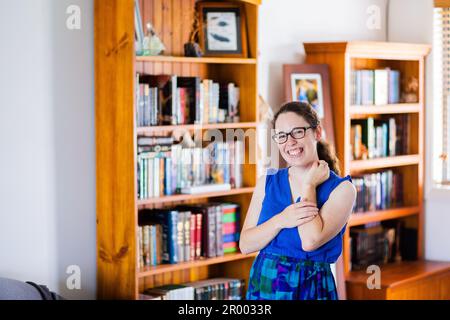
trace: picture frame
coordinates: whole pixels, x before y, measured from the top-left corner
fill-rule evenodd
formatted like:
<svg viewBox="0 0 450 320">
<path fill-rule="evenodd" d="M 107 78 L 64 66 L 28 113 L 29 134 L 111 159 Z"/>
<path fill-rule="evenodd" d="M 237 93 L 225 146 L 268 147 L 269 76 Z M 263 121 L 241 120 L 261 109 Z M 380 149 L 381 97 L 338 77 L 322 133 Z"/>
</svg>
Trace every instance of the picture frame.
<svg viewBox="0 0 450 320">
<path fill-rule="evenodd" d="M 329 70 L 328 65 L 324 64 L 285 64 L 283 67 L 284 89 L 284 95 L 285 101 L 305 101 L 311 104 L 318 114 L 324 133 L 323 138 L 335 148 L 334 129 L 334 118 L 332 110 L 330 87 Z"/>
<path fill-rule="evenodd" d="M 241 3 L 223 2 L 203 2 L 197 2 L 197 9 L 199 13 L 199 43 L 204 56 L 215 57 L 226 57 L 247 58 L 248 47 L 247 44 L 247 33 L 245 8 Z"/>
</svg>

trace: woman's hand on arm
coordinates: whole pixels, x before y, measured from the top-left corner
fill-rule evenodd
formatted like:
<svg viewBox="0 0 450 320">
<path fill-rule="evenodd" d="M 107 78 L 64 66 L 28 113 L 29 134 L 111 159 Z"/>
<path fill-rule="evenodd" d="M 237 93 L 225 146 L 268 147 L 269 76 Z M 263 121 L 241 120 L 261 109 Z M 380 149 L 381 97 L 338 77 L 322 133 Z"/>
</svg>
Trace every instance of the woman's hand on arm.
<svg viewBox="0 0 450 320">
<path fill-rule="evenodd" d="M 329 198 L 321 208 L 319 216 L 310 223 L 304 225 L 298 228 L 301 236 L 302 246 L 305 251 L 314 251 L 329 241 L 337 235 L 348 221 L 356 198 L 356 190 L 352 183 L 348 181 L 344 181 L 330 194 Z M 318 221 L 320 217 L 320 222 L 321 228 L 318 227 Z"/>
<path fill-rule="evenodd" d="M 267 221 L 259 225 L 257 225 L 262 207 L 262 203 L 265 195 L 265 176 L 263 176 L 257 182 L 241 233 L 239 244 L 240 249 L 242 253 L 247 254 L 261 250 L 271 242 L 283 228 L 292 228 L 312 221 L 318 214 L 318 210 L 316 207 L 298 203 L 287 207 L 282 212 L 275 215 Z"/>
<path fill-rule="evenodd" d="M 321 160 L 312 165 L 312 166 L 301 182 L 301 203 L 306 201 L 317 207 L 316 192 L 316 187 L 325 181 L 329 178 L 330 172 L 328 165 L 325 161 Z M 316 235 L 320 234 L 324 226 L 324 222 L 320 214 L 309 223 L 299 226 L 298 230 L 302 243 L 303 250 L 308 251 L 314 250 L 312 247 L 312 240 L 316 238 Z"/>
</svg>

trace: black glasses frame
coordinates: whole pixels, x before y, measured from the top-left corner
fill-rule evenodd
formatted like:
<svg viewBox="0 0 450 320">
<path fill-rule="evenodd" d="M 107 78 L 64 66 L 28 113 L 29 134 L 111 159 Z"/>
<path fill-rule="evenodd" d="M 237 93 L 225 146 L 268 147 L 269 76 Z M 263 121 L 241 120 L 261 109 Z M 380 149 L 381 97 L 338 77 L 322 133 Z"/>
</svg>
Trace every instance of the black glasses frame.
<svg viewBox="0 0 450 320">
<path fill-rule="evenodd" d="M 293 128 L 290 132 L 280 132 L 273 135 L 272 138 L 275 142 L 279 144 L 283 144 L 287 142 L 289 135 L 293 138 L 297 140 L 302 139 L 304 138 L 306 134 L 308 129 L 314 129 L 317 127 L 315 126 L 310 126 L 308 127 L 297 127 Z M 301 137 L 295 137 L 293 134 L 294 130 L 298 130 L 296 129 L 303 129 L 303 136 Z M 276 138 L 281 134 L 286 134 L 285 139 L 282 141 Z"/>
</svg>

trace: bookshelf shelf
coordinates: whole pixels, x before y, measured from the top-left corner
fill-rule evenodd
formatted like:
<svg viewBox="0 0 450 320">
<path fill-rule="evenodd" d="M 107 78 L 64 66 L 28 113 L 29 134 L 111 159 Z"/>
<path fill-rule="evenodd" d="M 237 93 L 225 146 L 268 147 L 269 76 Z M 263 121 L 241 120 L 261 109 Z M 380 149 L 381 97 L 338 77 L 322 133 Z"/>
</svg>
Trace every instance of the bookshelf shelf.
<svg viewBox="0 0 450 320">
<path fill-rule="evenodd" d="M 420 207 L 416 206 L 410 207 L 395 208 L 384 210 L 369 212 L 353 213 L 350 218 L 348 225 L 350 227 L 367 224 L 368 223 L 379 221 L 394 219 L 418 214 L 420 211 Z"/>
<path fill-rule="evenodd" d="M 200 124 L 178 125 L 155 126 L 153 127 L 141 127 L 137 128 L 137 135 L 143 135 L 141 136 L 151 135 L 155 133 L 163 132 L 182 131 L 209 130 L 214 129 L 234 129 L 257 128 L 257 122 L 239 122 L 237 123 L 228 123 L 206 124 Z"/>
<path fill-rule="evenodd" d="M 375 192 L 374 186 L 386 186 L 396 194 L 397 190 L 392 186 L 402 186 L 401 195 L 404 207 L 378 211 L 352 214 L 343 238 L 343 265 L 337 267 L 343 269 L 342 273 L 347 280 L 346 285 L 347 299 L 385 299 L 389 296 L 381 296 L 378 290 L 366 290 L 367 273 L 365 273 L 364 283 L 358 284 L 352 279 L 355 273 L 351 272 L 351 249 L 352 240 L 350 236 L 352 227 L 364 225 L 368 223 L 389 220 L 401 221 L 415 237 L 417 243 L 411 243 L 411 250 L 418 260 L 423 259 L 423 227 L 424 223 L 423 210 L 423 202 L 425 113 L 425 59 L 430 51 L 430 45 L 386 42 L 351 41 L 347 42 L 304 43 L 307 64 L 329 64 L 335 134 L 335 145 L 342 175 L 358 175 L 358 190 L 360 195 L 367 191 L 371 196 L 378 195 L 380 191 Z M 352 160 L 352 140 L 356 121 L 351 120 L 373 118 L 380 123 L 374 126 L 380 128 L 382 122 L 387 123 L 386 119 L 405 119 L 403 128 L 401 121 L 397 128 L 396 137 L 403 133 L 400 139 L 406 138 L 406 155 L 379 158 L 364 160 Z M 362 82 L 355 83 L 355 70 L 388 70 L 397 71 L 401 79 L 410 79 L 414 78 L 418 80 L 417 103 L 403 103 L 380 105 L 354 105 L 355 97 L 362 98 L 362 92 L 353 92 L 357 87 L 367 93 L 370 88 L 361 86 Z M 388 170 L 400 180 L 388 182 L 384 172 Z M 399 269 L 407 269 L 410 265 L 402 262 Z M 398 97 L 400 101 L 405 97 L 400 90 Z M 374 88 L 373 101 L 376 101 L 377 93 Z M 398 278 L 408 277 L 408 275 L 399 273 Z M 378 91 L 378 97 L 383 97 L 383 91 Z M 375 202 L 381 202 L 383 198 L 377 198 Z M 369 83 L 375 84 L 375 71 L 373 81 Z M 346 282 L 344 278 L 339 285 Z M 407 133 L 399 132 L 406 129 Z M 384 74 L 379 72 L 379 76 Z"/>
<path fill-rule="evenodd" d="M 212 57 L 194 57 L 172 56 L 136 56 L 136 62 L 154 62 L 177 63 L 187 63 L 210 64 L 256 64 L 257 60 L 254 58 L 234 58 Z"/>
<path fill-rule="evenodd" d="M 257 253 L 247 254 L 238 253 L 234 254 L 227 254 L 223 256 L 219 257 L 211 258 L 207 259 L 207 258 L 199 260 L 174 264 L 165 264 L 151 267 L 147 267 L 140 270 L 138 274 L 138 277 L 142 278 L 156 275 L 164 273 L 177 271 L 201 267 L 223 263 L 245 259 L 253 258 L 257 256 Z"/>
<path fill-rule="evenodd" d="M 160 285 L 175 284 L 207 279 L 211 277 L 230 277 L 242 279 L 248 284 L 252 255 L 235 254 L 173 265 L 164 265 L 139 270 L 139 210 L 149 208 L 167 209 L 182 202 L 202 205 L 207 203 L 209 198 L 219 201 L 235 203 L 240 207 L 239 231 L 241 229 L 257 178 L 257 164 L 243 163 L 242 184 L 246 187 L 222 192 L 212 192 L 193 195 L 175 195 L 143 200 L 138 199 L 139 162 L 137 141 L 139 136 L 166 138 L 178 130 L 194 131 L 199 130 L 256 128 L 259 114 L 257 82 L 258 50 L 258 16 L 260 0 L 239 0 L 246 16 L 248 56 L 244 58 L 210 57 L 183 57 L 185 43 L 189 41 L 195 13 L 197 0 L 138 0 L 143 25 L 150 21 L 166 48 L 164 56 L 141 57 L 135 55 L 135 0 L 95 0 L 95 70 L 96 112 L 97 243 L 97 294 L 99 299 L 137 299 L 145 289 Z M 240 106 L 239 115 L 242 122 L 236 123 L 144 127 L 137 127 L 135 104 L 136 96 L 136 73 L 151 76 L 159 75 L 197 78 L 201 80 L 210 80 L 220 84 L 234 83 L 239 89 Z M 257 145 L 245 144 L 244 160 L 257 154 Z"/>
<path fill-rule="evenodd" d="M 395 114 L 415 113 L 419 113 L 421 108 L 420 104 L 408 104 L 394 104 L 378 106 L 365 106 L 353 105 L 349 107 L 349 112 L 352 117 L 371 115 Z"/>
<path fill-rule="evenodd" d="M 252 193 L 254 189 L 253 187 L 244 187 L 246 188 L 233 189 L 229 191 L 214 192 L 197 194 L 192 195 L 184 194 L 175 195 L 149 199 L 142 200 L 138 200 L 137 203 L 139 208 L 142 208 L 148 205 L 176 202 L 194 200 L 209 198 L 243 194 Z"/>
<path fill-rule="evenodd" d="M 397 167 L 402 166 L 415 165 L 419 164 L 420 160 L 420 155 L 416 154 L 417 155 L 407 155 L 388 157 L 379 158 L 363 160 L 354 160 L 350 162 L 350 169 L 351 173 L 364 171 L 369 170 L 386 168 Z"/>
</svg>

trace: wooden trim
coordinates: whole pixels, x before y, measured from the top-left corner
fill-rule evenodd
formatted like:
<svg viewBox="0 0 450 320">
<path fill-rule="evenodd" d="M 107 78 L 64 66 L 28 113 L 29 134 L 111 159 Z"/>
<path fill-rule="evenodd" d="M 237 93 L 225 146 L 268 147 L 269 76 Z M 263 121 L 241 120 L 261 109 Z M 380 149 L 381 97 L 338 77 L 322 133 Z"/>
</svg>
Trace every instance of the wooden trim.
<svg viewBox="0 0 450 320">
<path fill-rule="evenodd" d="M 370 106 L 359 106 L 353 105 L 349 107 L 349 112 L 352 117 L 360 115 L 372 115 L 393 114 L 416 113 L 421 112 L 421 105 L 417 103 L 418 104 L 411 104 L 401 103 L 399 104 L 384 105 Z"/>
<path fill-rule="evenodd" d="M 165 203 L 184 201 L 194 200 L 207 198 L 220 197 L 234 195 L 250 193 L 254 191 L 254 187 L 244 187 L 246 188 L 233 189 L 228 191 L 214 192 L 205 193 L 193 195 L 182 194 L 169 196 L 163 196 L 158 198 L 154 198 L 142 200 L 138 200 L 138 206 L 140 209 L 150 205 Z"/>
<path fill-rule="evenodd" d="M 357 56 L 371 58 L 379 58 L 404 60 L 405 57 L 410 57 L 410 59 L 418 59 L 419 57 L 427 55 L 431 49 L 431 45 L 425 44 L 400 43 L 388 42 L 363 41 L 355 41 L 351 42 L 340 42 L 318 43 L 304 43 L 305 51 L 308 53 L 349 53 L 353 58 Z"/>
<path fill-rule="evenodd" d="M 417 261 L 404 261 L 396 263 L 390 263 L 380 266 L 382 274 L 381 281 L 381 287 L 385 288 L 390 286 L 390 288 L 428 277 L 431 275 L 446 272 L 450 269 L 450 262 L 449 262 L 419 260 Z M 364 270 L 359 271 L 352 271 L 346 276 L 347 282 L 353 283 L 366 284 L 368 275 Z"/>
<path fill-rule="evenodd" d="M 171 56 L 137 56 L 136 59 L 137 62 L 159 62 L 182 63 L 188 63 L 211 64 L 256 64 L 258 59 L 254 58 L 237 58 L 215 57 L 193 57 Z"/>
<path fill-rule="evenodd" d="M 95 25 L 94 29 L 95 45 L 95 81 L 96 171 L 97 237 L 97 296 L 103 299 L 133 299 L 137 296 L 136 265 L 136 230 L 137 222 L 135 164 L 134 113 L 130 111 L 134 104 L 134 0 L 95 0 Z"/>
<path fill-rule="evenodd" d="M 150 267 L 146 267 L 140 270 L 138 274 L 138 278 L 142 278 L 159 274 L 164 273 L 171 272 L 188 269 L 201 267 L 239 260 L 252 258 L 256 257 L 258 253 L 245 254 L 239 253 L 234 254 L 225 254 L 224 256 L 211 258 L 205 258 L 198 260 L 173 264 L 164 264 Z"/>
<path fill-rule="evenodd" d="M 372 222 L 387 220 L 419 214 L 421 210 L 419 206 L 412 207 L 396 208 L 390 209 L 371 212 L 355 213 L 352 214 L 348 223 L 348 226 L 351 227 L 355 226 L 362 225 Z"/>
<path fill-rule="evenodd" d="M 421 157 L 417 154 L 418 155 L 407 155 L 388 157 L 379 158 L 363 160 L 354 160 L 350 162 L 350 169 L 352 173 L 368 170 L 385 168 L 402 166 L 413 165 L 417 165 L 421 161 Z"/>
<path fill-rule="evenodd" d="M 220 130 L 225 129 L 237 129 L 252 128 L 256 128 L 258 124 L 257 122 L 241 122 L 237 123 L 229 123 L 207 124 L 200 124 L 178 125 L 168 125 L 148 127 L 137 127 L 137 135 L 142 136 L 151 135 L 155 133 L 181 131 L 211 130 L 216 129 Z"/>
<path fill-rule="evenodd" d="M 439 8 L 450 8 L 450 0 L 434 0 L 434 7 Z"/>
</svg>

